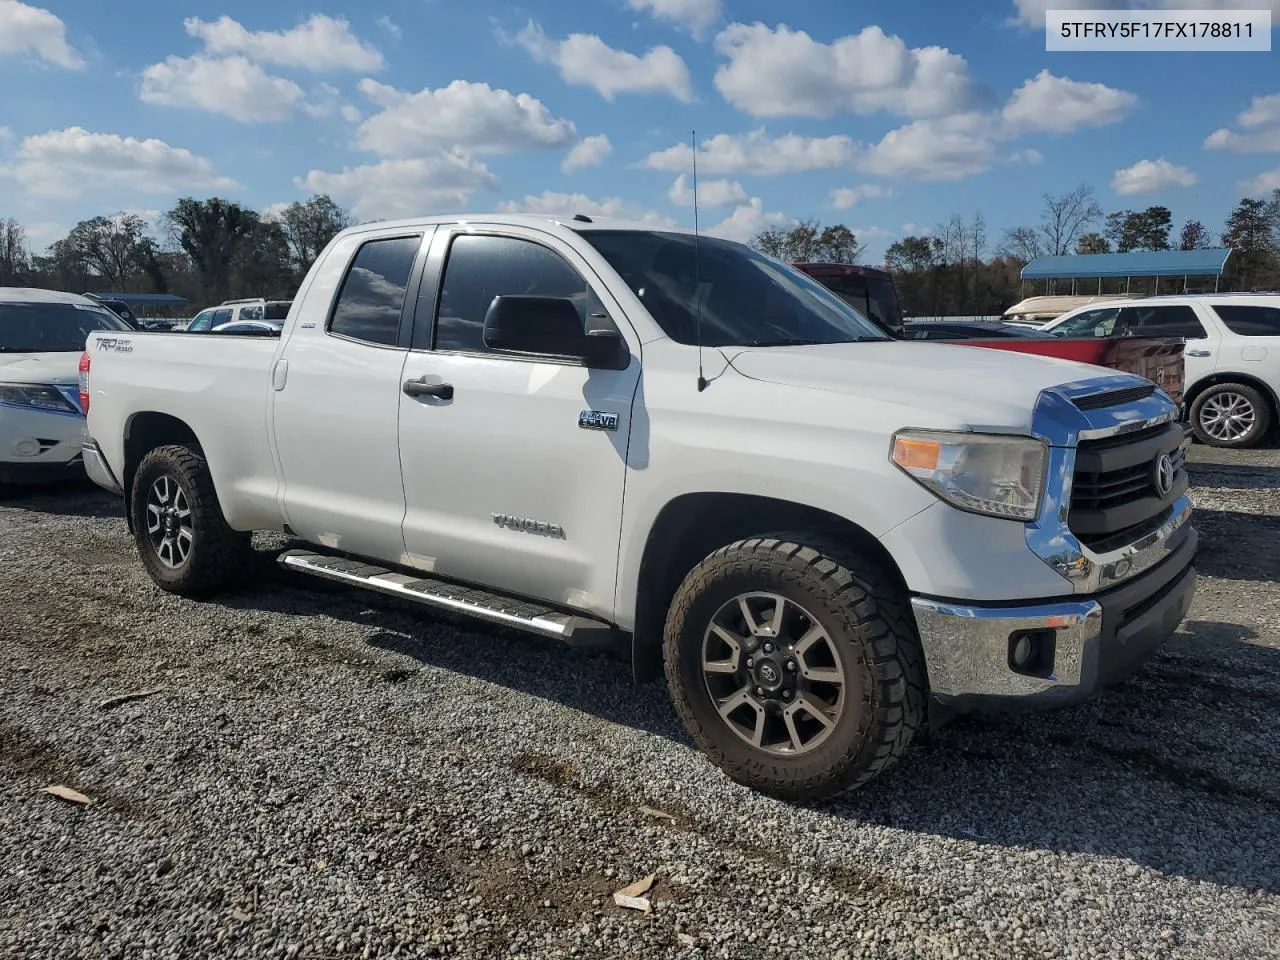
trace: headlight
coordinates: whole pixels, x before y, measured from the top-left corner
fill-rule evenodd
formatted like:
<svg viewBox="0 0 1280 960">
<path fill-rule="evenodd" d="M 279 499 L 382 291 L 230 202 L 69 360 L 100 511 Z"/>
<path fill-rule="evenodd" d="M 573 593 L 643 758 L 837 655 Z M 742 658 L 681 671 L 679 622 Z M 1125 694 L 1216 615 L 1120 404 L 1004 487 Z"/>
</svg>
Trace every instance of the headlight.
<svg viewBox="0 0 1280 960">
<path fill-rule="evenodd" d="M 76 413 L 80 412 L 62 393 L 52 386 L 38 385 L 0 383 L 0 403 L 22 406 L 65 413 Z"/>
<path fill-rule="evenodd" d="M 894 435 L 892 461 L 940 498 L 963 510 L 995 517 L 1027 521 L 1038 516 L 1047 462 L 1047 450 L 1044 443 L 1030 438 L 966 433 L 904 431 Z"/>
</svg>

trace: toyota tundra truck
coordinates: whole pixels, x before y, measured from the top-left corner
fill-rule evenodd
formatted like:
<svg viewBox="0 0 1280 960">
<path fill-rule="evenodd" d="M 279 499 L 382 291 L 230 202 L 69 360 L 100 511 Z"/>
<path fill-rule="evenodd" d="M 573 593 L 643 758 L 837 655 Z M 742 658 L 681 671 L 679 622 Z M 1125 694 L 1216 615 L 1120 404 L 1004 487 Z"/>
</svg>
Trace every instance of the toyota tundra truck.
<svg viewBox="0 0 1280 960">
<path fill-rule="evenodd" d="M 238 582 L 250 564 L 252 530 L 282 531 L 300 545 L 277 557 L 287 570 L 574 642 L 623 641 L 641 681 L 662 674 L 693 741 L 734 780 L 777 796 L 805 801 L 862 785 L 891 766 L 926 724 L 964 710 L 1069 704 L 1131 673 L 1179 626 L 1193 598 L 1196 545 L 1184 466 L 1187 438 L 1172 399 L 1149 380 L 1058 359 L 890 339 L 854 308 L 797 269 L 733 242 L 642 225 L 507 215 L 377 222 L 346 230 L 331 242 L 305 276 L 279 338 L 140 332 L 95 332 L 81 361 L 86 468 L 95 482 L 121 496 L 143 567 L 162 590 L 204 599 Z"/>
</svg>

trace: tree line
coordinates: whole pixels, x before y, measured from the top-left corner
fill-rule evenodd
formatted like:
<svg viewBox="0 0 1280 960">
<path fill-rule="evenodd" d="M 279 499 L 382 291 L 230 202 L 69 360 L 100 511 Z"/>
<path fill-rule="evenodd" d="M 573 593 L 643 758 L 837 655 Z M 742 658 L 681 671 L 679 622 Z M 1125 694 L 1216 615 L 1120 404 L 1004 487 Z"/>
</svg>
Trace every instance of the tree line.
<svg viewBox="0 0 1280 960">
<path fill-rule="evenodd" d="M 1173 213 L 1165 206 L 1105 213 L 1090 186 L 1083 184 L 1062 195 L 1045 194 L 1038 224 L 1008 228 L 993 247 L 989 243 L 987 224 L 981 211 L 968 218 L 956 215 L 924 234 L 904 237 L 888 247 L 883 264 L 893 275 L 907 316 L 996 316 L 1024 297 L 1020 270 L 1037 256 L 1230 247 L 1233 251 L 1223 289 L 1245 290 L 1280 290 L 1280 189 L 1267 200 L 1244 198 L 1229 215 L 1217 236 L 1198 220 L 1187 220 L 1175 235 Z M 810 219 L 787 231 L 772 229 L 761 232 L 751 242 L 757 249 L 791 262 L 822 260 L 855 264 L 863 247 L 853 232 L 842 224 L 825 227 Z M 1151 279 L 1134 279 L 1130 287 L 1133 293 L 1153 293 L 1156 287 Z M 1104 281 L 1103 292 L 1124 292 L 1124 282 Z M 1027 294 L 1043 293 L 1042 285 L 1036 284 Z"/>
<path fill-rule="evenodd" d="M 311 264 L 328 242 L 353 222 L 349 214 L 326 195 L 316 195 L 266 214 L 220 198 L 182 198 L 159 219 L 161 238 L 156 237 L 147 221 L 137 214 L 123 212 L 82 220 L 42 255 L 32 254 L 24 226 L 12 218 L 0 218 L 0 286 L 30 286 L 78 292 L 172 293 L 188 299 L 188 313 L 233 298 L 262 296 L 271 299 L 290 299 Z"/>
</svg>

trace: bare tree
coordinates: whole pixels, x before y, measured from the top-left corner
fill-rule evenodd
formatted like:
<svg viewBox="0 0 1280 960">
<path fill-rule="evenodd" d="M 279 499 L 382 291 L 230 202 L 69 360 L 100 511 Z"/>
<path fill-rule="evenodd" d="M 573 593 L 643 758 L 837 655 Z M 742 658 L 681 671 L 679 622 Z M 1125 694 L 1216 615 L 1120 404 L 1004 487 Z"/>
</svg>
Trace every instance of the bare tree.
<svg viewBox="0 0 1280 960">
<path fill-rule="evenodd" d="M 1026 227 L 1018 227 L 1006 231 L 996 252 L 1005 257 L 1027 263 L 1039 256 L 1043 251 L 1040 236 L 1034 229 Z"/>
<path fill-rule="evenodd" d="M 13 218 L 0 220 L 0 285 L 17 285 L 19 278 L 26 273 L 29 259 L 25 228 Z"/>
<path fill-rule="evenodd" d="M 1071 252 L 1086 227 L 1102 217 L 1103 211 L 1094 197 L 1093 187 L 1082 184 L 1070 192 L 1057 197 L 1047 193 L 1043 195 L 1044 204 L 1040 229 L 1046 253 L 1050 255 L 1063 255 Z"/>
</svg>

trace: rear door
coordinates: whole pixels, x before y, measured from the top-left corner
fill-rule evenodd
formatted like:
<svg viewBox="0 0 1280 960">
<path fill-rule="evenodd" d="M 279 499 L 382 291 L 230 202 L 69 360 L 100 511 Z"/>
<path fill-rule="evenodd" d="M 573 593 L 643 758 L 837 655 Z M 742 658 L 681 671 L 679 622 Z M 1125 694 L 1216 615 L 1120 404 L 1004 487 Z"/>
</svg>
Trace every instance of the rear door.
<svg viewBox="0 0 1280 960">
<path fill-rule="evenodd" d="M 1273 391 L 1280 393 L 1280 298 L 1273 303 L 1216 303 L 1204 308 L 1213 311 L 1232 336 L 1223 340 L 1218 367 L 1219 372 L 1237 372 L 1250 374 L 1267 383 Z"/>
<path fill-rule="evenodd" d="M 424 240 L 435 228 L 356 234 L 336 245 L 302 297 L 301 308 L 272 374 L 274 440 L 284 480 L 281 508 L 294 533 L 308 541 L 344 551 L 394 563 L 403 562 L 402 522 L 404 510 L 397 433 L 402 370 L 407 352 L 409 321 L 420 275 Z"/>
<path fill-rule="evenodd" d="M 1221 337 L 1214 326 L 1203 323 L 1192 306 L 1185 304 L 1137 304 L 1122 309 L 1116 331 L 1123 331 L 1126 336 L 1157 338 L 1181 337 L 1185 339 L 1183 390 L 1189 389 L 1196 381 L 1213 374 L 1217 366 Z"/>
<path fill-rule="evenodd" d="M 439 285 L 423 283 L 404 380 L 439 385 L 438 396 L 400 395 L 400 453 L 405 489 L 404 544 L 412 565 L 448 577 L 611 617 L 633 401 L 640 377 L 639 342 L 597 276 L 569 244 L 543 231 L 506 227 L 490 230 L 478 226 L 439 229 L 426 273 L 443 276 Z M 572 298 L 587 327 L 614 325 L 627 341 L 631 356 L 625 370 L 591 369 L 572 362 L 491 351 L 482 340 L 483 319 L 494 298 L 501 295 L 535 295 Z"/>
</svg>

